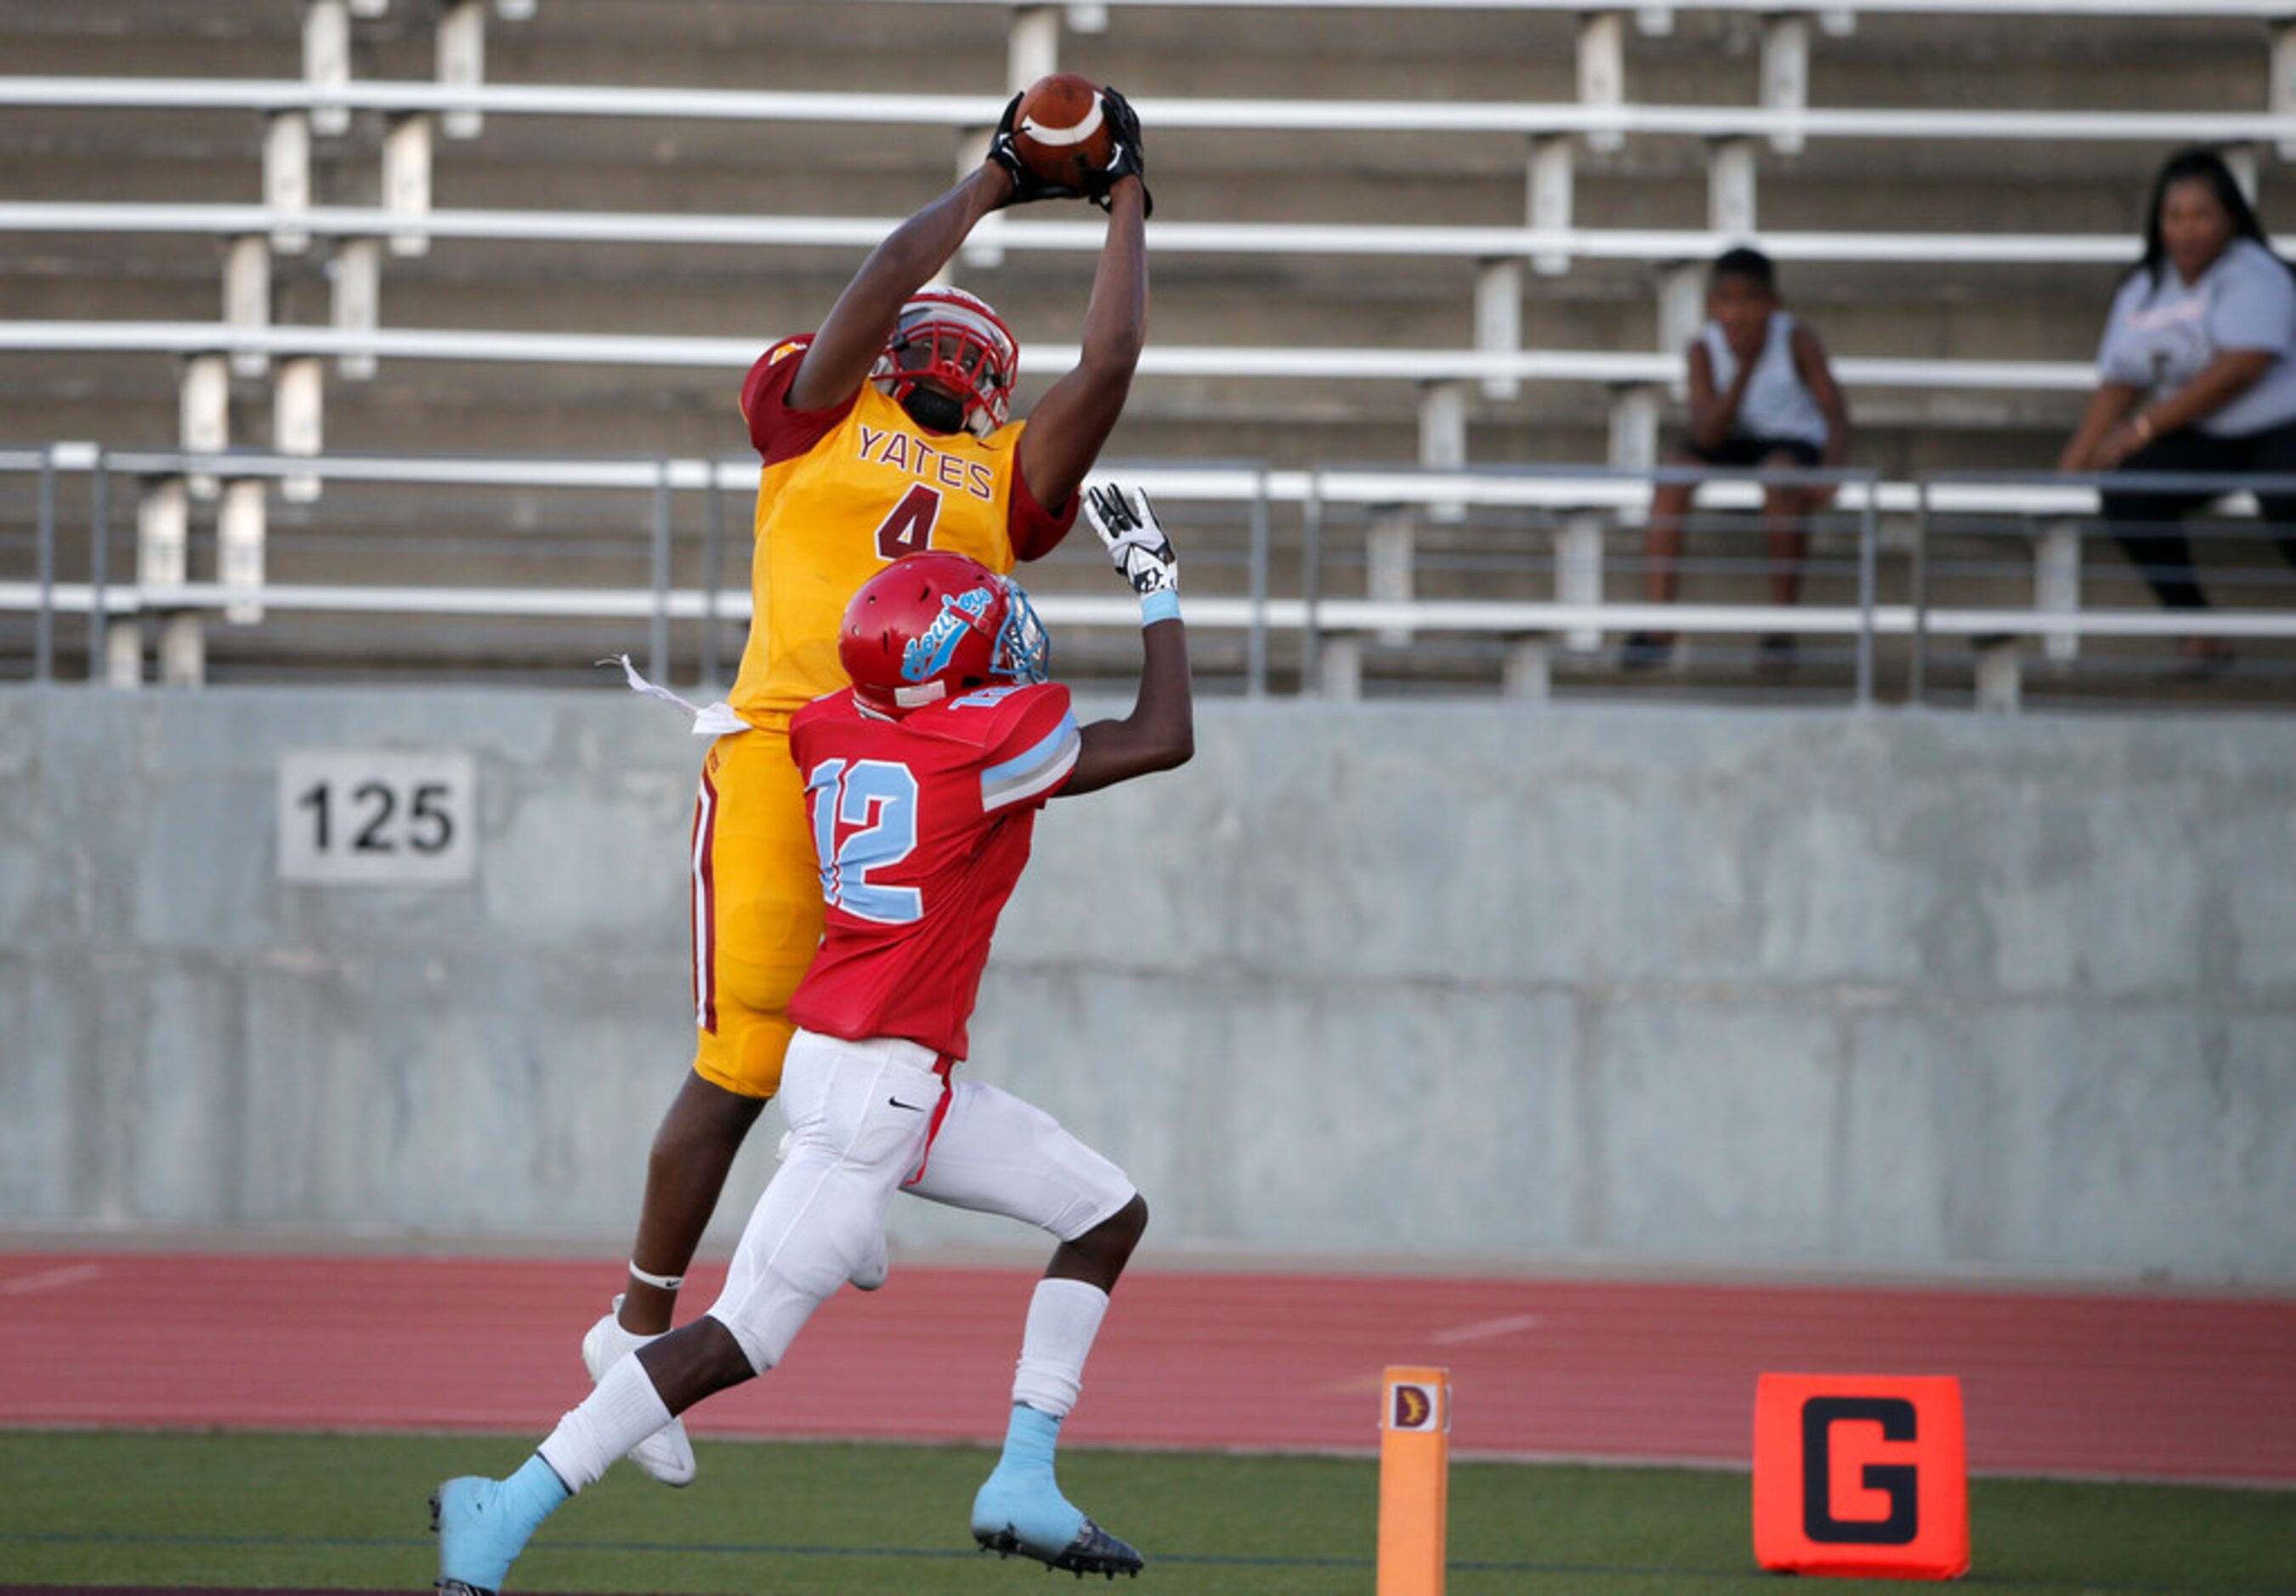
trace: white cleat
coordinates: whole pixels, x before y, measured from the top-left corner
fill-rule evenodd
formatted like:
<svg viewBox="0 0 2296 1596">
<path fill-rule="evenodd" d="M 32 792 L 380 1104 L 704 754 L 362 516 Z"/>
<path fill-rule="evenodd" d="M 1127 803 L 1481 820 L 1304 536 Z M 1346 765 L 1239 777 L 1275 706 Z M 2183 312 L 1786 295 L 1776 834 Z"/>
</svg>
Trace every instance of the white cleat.
<svg viewBox="0 0 2296 1596">
<path fill-rule="evenodd" d="M 692 1483 L 697 1473 L 697 1461 L 681 1420 L 676 1419 L 636 1445 L 627 1454 L 644 1473 L 668 1486 L 680 1488 Z M 613 1308 L 587 1331 L 582 1344 L 583 1361 L 594 1385 L 619 1361 L 655 1338 L 636 1335 L 619 1326 L 618 1314 L 623 1297 L 616 1296 Z"/>
</svg>

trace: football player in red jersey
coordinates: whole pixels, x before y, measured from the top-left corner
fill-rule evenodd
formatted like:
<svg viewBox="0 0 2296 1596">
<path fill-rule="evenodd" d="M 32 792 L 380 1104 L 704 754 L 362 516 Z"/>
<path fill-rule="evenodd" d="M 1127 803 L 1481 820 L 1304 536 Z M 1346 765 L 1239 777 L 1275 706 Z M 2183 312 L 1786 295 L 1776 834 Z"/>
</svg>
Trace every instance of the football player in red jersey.
<svg viewBox="0 0 2296 1596">
<path fill-rule="evenodd" d="M 807 792 L 827 913 L 824 942 L 790 1005 L 799 1028 L 786 1053 L 781 1094 L 791 1133 L 788 1153 L 746 1225 L 722 1294 L 706 1315 L 620 1359 L 509 1479 L 452 1478 L 432 1501 L 440 1539 L 441 1589 L 455 1596 L 496 1591 L 528 1538 L 551 1511 L 694 1402 L 775 1366 L 814 1308 L 882 1251 L 884 1213 L 896 1191 L 1032 1222 L 1059 1240 L 1028 1313 L 1004 1453 L 973 1502 L 971 1528 L 980 1546 L 1078 1573 L 1137 1574 L 1144 1559 L 1067 1501 L 1057 1486 L 1054 1453 L 1113 1288 L 1146 1225 L 1146 1203 L 1119 1169 L 1021 1099 L 955 1074 L 995 924 L 1027 861 L 1036 811 L 1051 797 L 1079 794 L 1184 763 L 1193 751 L 1190 677 L 1172 549 L 1142 494 L 1095 488 L 1085 506 L 1096 532 L 1142 602 L 1144 660 L 1134 712 L 1078 728 L 1065 689 L 1046 680 L 1047 640 L 1019 586 L 965 555 L 935 551 L 902 558 L 860 586 L 843 616 L 838 650 L 853 685 L 811 702 L 791 723 L 791 749 Z"/>
<path fill-rule="evenodd" d="M 695 724 L 714 734 L 697 787 L 691 849 L 695 1046 L 691 1067 L 654 1135 L 624 1290 L 583 1338 L 582 1355 L 594 1379 L 673 1322 L 677 1294 L 745 1135 L 775 1091 L 793 1026 L 787 1005 L 821 938 L 824 912 L 803 800 L 786 742 L 790 718 L 812 699 L 845 684 L 835 630 L 853 591 L 901 554 L 929 549 L 963 552 L 1001 573 L 1049 552 L 1070 530 L 1077 492 L 1123 407 L 1146 333 L 1148 193 L 1139 119 L 1111 87 L 1101 98 L 1116 138 L 1110 161 L 1083 194 L 1110 213 L 1074 367 L 1047 389 L 1025 420 L 1010 413 L 1021 350 L 1008 325 L 988 304 L 956 288 L 930 286 L 982 218 L 999 208 L 1074 195 L 1032 175 L 1015 144 L 1016 94 L 980 166 L 896 229 L 873 251 L 814 332 L 776 341 L 753 366 L 741 390 L 741 409 L 761 462 L 750 573 L 754 618 L 730 696 Z M 633 1449 L 637 1467 L 670 1486 L 689 1484 L 697 1469 L 683 1425 L 669 1425 Z M 880 1277 L 873 1265 L 855 1279 L 865 1289 Z"/>
</svg>

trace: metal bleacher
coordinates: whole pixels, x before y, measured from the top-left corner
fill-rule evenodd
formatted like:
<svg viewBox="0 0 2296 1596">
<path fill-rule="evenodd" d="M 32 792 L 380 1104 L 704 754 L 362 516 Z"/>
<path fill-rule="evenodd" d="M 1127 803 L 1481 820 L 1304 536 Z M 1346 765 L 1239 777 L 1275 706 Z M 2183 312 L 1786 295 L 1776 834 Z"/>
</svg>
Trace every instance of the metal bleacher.
<svg viewBox="0 0 2296 1596">
<path fill-rule="evenodd" d="M 390 578 L 393 513 L 435 528 L 442 513 L 501 554 L 461 562 L 466 594 L 510 594 L 535 559 L 535 500 L 452 498 L 448 482 L 402 474 L 388 499 L 357 461 L 455 452 L 687 461 L 716 486 L 734 381 L 767 338 L 809 323 L 892 219 L 977 158 L 1005 91 L 1057 65 L 1130 89 L 1152 133 L 1157 323 L 1114 454 L 1179 462 L 1248 456 L 1286 489 L 1249 496 L 1283 522 L 1277 579 L 1298 580 L 1308 475 L 1333 462 L 1383 461 L 1441 472 L 1486 466 L 1577 465 L 1578 487 L 1544 488 L 1538 558 L 1505 579 L 1515 605 L 1556 602 L 1566 542 L 1583 559 L 1587 512 L 1613 562 L 1632 559 L 1637 504 L 1698 312 L 1703 262 L 1728 242 L 1756 241 L 1783 263 L 1790 299 L 1821 327 L 1859 419 L 1884 585 L 1915 544 L 1918 485 L 1937 472 L 2045 465 L 2092 380 L 2087 356 L 2151 171 L 2170 146 L 2226 149 L 2267 215 L 2280 160 L 2296 148 L 2296 33 L 2281 0 L 1878 0 L 1861 4 L 1118 1 L 1016 7 L 986 0 L 855 0 L 837 6 L 627 0 L 242 0 L 219 38 L 190 34 L 157 0 L 87 0 L 86 37 L 151 37 L 144 54 L 92 48 L 35 0 L 0 0 L 0 438 L 86 438 L 152 471 L 120 473 L 212 519 L 218 581 L 153 583 L 195 618 L 288 611 L 356 584 L 417 592 Z M 1490 507 L 1409 494 L 1362 510 L 1363 596 L 1348 600 L 1333 613 L 1374 642 L 1366 669 L 1439 684 L 1528 670 L 1509 643 L 1464 663 L 1406 644 L 1417 629 L 1345 602 L 1410 604 Z M 1070 358 L 1098 217 L 1080 209 L 995 219 L 957 264 L 955 275 L 1005 307 L 1038 384 Z M 2053 527 L 2088 509 L 2088 490 L 1962 483 L 1968 512 L 2033 528 L 1996 583 L 2002 632 L 2063 638 L 2033 622 L 2032 571 Z M 188 628 L 227 675 L 357 667 L 316 639 Z M 652 599 L 646 494 L 629 549 L 598 558 L 632 616 L 685 622 L 715 587 L 696 579 L 668 611 Z M 435 605 L 457 618 L 445 655 L 529 671 L 556 642 L 480 632 L 508 599 Z M 263 585 L 266 541 L 304 592 L 262 605 L 222 577 L 226 549 Z M 1528 610 L 1488 628 L 1585 636 L 1587 616 Z M 1868 536 L 1848 522 L 1820 533 L 1819 554 L 1855 563 Z M 1242 521 L 1210 531 L 1216 561 L 1251 559 Z M 688 628 L 674 632 L 673 664 L 707 674 Z M 1351 683 L 1308 658 L 1292 660 L 1292 680 Z M 2258 663 L 2276 671 L 2276 624 L 2259 619 Z M 1761 629 L 1754 618 L 1702 617 L 1722 636 Z M 142 676 L 92 648 L 86 667 Z"/>
</svg>

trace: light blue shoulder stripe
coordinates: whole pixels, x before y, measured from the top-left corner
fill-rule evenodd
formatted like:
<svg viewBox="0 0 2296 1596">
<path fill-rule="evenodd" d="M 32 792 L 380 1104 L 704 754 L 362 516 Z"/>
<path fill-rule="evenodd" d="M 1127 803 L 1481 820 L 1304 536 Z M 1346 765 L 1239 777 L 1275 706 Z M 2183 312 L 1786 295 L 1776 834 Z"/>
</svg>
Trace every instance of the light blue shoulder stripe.
<svg viewBox="0 0 2296 1596">
<path fill-rule="evenodd" d="M 1065 712 L 1055 727 L 1035 745 L 1011 759 L 983 770 L 980 777 L 983 809 L 1032 794 L 1060 777 L 1073 764 L 1080 746 L 1080 733 L 1072 715 Z"/>
</svg>

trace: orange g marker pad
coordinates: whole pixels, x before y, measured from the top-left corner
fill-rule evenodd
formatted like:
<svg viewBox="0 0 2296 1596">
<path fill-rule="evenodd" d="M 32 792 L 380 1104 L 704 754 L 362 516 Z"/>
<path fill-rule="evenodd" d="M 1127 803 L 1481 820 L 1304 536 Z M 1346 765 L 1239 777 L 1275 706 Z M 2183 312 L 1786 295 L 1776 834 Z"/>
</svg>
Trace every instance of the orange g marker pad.
<svg viewBox="0 0 2296 1596">
<path fill-rule="evenodd" d="M 1448 1441 L 1451 1406 L 1447 1369 L 1390 1366 L 1384 1371 L 1382 1391 L 1377 1596 L 1442 1596 L 1446 1578 Z"/>
<path fill-rule="evenodd" d="M 1767 1569 L 1806 1575 L 1943 1580 L 1960 1576 L 1970 1566 L 1964 1420 L 1958 1382 L 1952 1377 L 1818 1376 L 1765 1373 L 1758 1384 L 1753 1472 L 1754 1546 L 1757 1561 Z"/>
</svg>

